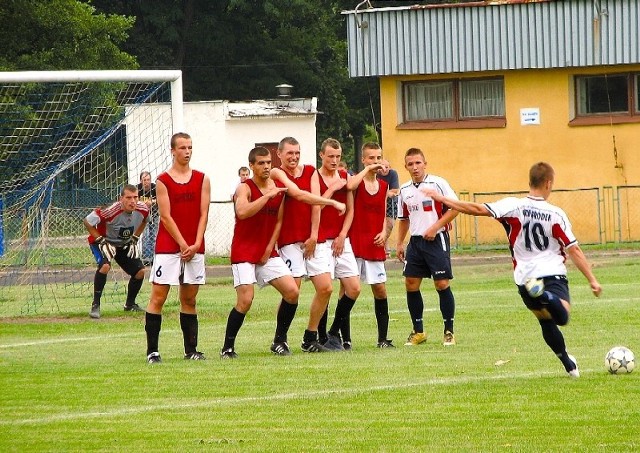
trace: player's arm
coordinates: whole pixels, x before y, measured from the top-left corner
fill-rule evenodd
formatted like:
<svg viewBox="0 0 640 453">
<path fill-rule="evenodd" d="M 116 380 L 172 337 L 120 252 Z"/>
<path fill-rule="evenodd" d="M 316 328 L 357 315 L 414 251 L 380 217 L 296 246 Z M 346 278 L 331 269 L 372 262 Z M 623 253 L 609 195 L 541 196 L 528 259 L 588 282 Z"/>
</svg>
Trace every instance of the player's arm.
<svg viewBox="0 0 640 453">
<path fill-rule="evenodd" d="M 313 205 L 311 209 L 311 224 L 310 237 L 303 243 L 303 256 L 306 260 L 314 255 L 318 240 L 321 211 L 321 205 Z M 317 172 L 314 172 L 311 179 L 311 193 L 317 195 L 320 193 L 320 186 Z"/>
<path fill-rule="evenodd" d="M 405 238 L 409 229 L 409 218 L 398 218 L 397 227 L 397 239 L 396 252 L 397 258 L 401 261 L 405 262 L 405 248 L 404 244 Z"/>
<path fill-rule="evenodd" d="M 265 264 L 268 260 L 279 236 L 281 230 L 283 218 L 284 206 L 284 197 L 282 197 L 282 202 L 281 202 L 278 210 L 277 221 L 274 227 L 274 230 L 267 246 L 265 252 L 260 261 L 259 264 Z"/>
<path fill-rule="evenodd" d="M 348 191 L 347 196 L 346 203 L 347 209 L 344 217 L 342 229 L 338 235 L 334 240 L 332 244 L 333 256 L 340 256 L 344 249 L 344 243 L 348 234 L 353 221 L 354 211 L 354 199 L 352 191 Z"/>
<path fill-rule="evenodd" d="M 201 191 L 200 212 L 196 237 L 196 242 L 193 246 L 193 253 L 194 255 L 204 242 L 204 237 L 208 221 L 208 216 L 211 198 L 210 195 L 211 189 L 209 176 L 204 175 Z"/>
<path fill-rule="evenodd" d="M 286 176 L 283 170 L 277 168 L 271 170 L 270 175 L 274 181 L 280 181 L 287 189 L 287 195 L 292 197 L 297 200 L 309 204 L 327 206 L 332 206 L 343 214 L 346 208 L 344 204 L 332 199 L 327 199 L 309 192 L 301 189 Z"/>
<path fill-rule="evenodd" d="M 444 196 L 434 189 L 422 189 L 422 191 L 425 195 L 430 197 L 435 201 L 439 202 L 458 212 L 476 216 L 486 216 L 491 217 L 492 215 L 488 208 L 484 204 L 473 202 L 459 200 Z"/>
<path fill-rule="evenodd" d="M 567 253 L 574 264 L 586 278 L 591 287 L 593 293 L 597 298 L 601 294 L 602 288 L 592 271 L 591 266 L 585 256 L 578 244 L 574 244 L 566 249 Z"/>
<path fill-rule="evenodd" d="M 386 217 L 386 213 L 382 219 L 382 223 L 380 232 L 374 237 L 374 245 L 379 246 L 384 246 L 388 238 L 387 234 Z M 388 191 L 389 192 L 388 186 L 387 185 L 387 192 L 386 197 L 389 197 Z M 385 208 L 386 212 L 386 198 L 384 202 Z M 389 236 L 390 234 L 392 232 L 389 232 Z"/>
<path fill-rule="evenodd" d="M 242 183 L 237 186 L 235 197 L 235 201 L 234 205 L 236 214 L 239 219 L 244 219 L 249 218 L 257 214 L 267 203 L 271 199 L 282 192 L 287 191 L 287 189 L 274 186 L 272 187 L 260 197 L 255 200 L 251 200 L 251 190 L 247 184 Z"/>
<path fill-rule="evenodd" d="M 380 169 L 383 168 L 382 164 L 375 163 L 377 164 L 371 164 L 366 166 L 363 170 L 356 174 L 348 177 L 347 184 L 347 189 L 351 191 L 356 190 L 366 175 L 370 172 L 376 172 Z"/>
</svg>

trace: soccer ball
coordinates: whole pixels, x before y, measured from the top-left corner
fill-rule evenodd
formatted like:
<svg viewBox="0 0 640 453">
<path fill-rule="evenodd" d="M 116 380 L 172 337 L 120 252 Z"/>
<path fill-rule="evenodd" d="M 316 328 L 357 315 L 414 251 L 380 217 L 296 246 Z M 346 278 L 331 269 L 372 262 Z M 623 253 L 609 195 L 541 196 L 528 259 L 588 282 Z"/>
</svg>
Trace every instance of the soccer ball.
<svg viewBox="0 0 640 453">
<path fill-rule="evenodd" d="M 629 349 L 623 346 L 616 346 L 607 353 L 605 357 L 605 368 L 612 374 L 622 374 L 631 373 L 635 367 L 635 357 L 633 352 Z"/>
<path fill-rule="evenodd" d="M 530 278 L 526 280 L 526 281 L 524 286 L 528 293 L 532 298 L 536 298 L 541 296 L 544 292 L 544 283 L 543 279 Z"/>
</svg>

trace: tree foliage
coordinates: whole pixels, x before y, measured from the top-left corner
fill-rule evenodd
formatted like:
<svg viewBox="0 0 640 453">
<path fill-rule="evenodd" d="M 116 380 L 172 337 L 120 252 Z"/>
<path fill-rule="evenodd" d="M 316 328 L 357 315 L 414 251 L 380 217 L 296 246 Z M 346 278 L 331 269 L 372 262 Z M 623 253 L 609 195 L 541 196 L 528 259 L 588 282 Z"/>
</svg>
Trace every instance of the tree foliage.
<svg viewBox="0 0 640 453">
<path fill-rule="evenodd" d="M 97 13 L 91 5 L 74 0 L 3 0 L 0 6 L 0 70 L 43 70 L 66 69 L 132 69 L 137 67 L 135 58 L 118 48 L 127 38 L 127 33 L 133 24 L 135 18 Z"/>
</svg>

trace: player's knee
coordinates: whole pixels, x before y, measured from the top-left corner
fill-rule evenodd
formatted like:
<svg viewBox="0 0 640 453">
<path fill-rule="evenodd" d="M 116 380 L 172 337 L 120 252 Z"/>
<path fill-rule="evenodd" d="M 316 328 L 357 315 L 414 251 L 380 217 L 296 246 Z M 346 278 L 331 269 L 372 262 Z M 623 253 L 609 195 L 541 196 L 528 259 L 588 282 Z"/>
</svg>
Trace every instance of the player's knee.
<svg viewBox="0 0 640 453">
<path fill-rule="evenodd" d="M 290 303 L 297 303 L 299 296 L 299 290 L 296 285 L 293 285 L 293 286 L 285 288 L 282 293 L 282 298 L 286 301 Z"/>
<path fill-rule="evenodd" d="M 387 296 L 386 287 L 384 283 L 378 283 L 380 284 L 375 284 L 371 286 L 374 298 L 379 299 L 383 299 L 387 298 Z"/>
<path fill-rule="evenodd" d="M 441 291 L 446 290 L 449 286 L 449 280 L 435 280 L 434 283 L 435 288 L 437 291 Z"/>
<path fill-rule="evenodd" d="M 249 299 L 241 298 L 237 300 L 235 308 L 239 313 L 245 314 L 249 311 L 252 305 L 252 299 Z"/>
<path fill-rule="evenodd" d="M 99 271 L 99 272 L 103 274 L 107 274 L 110 271 L 111 267 L 109 263 L 104 263 L 100 266 Z"/>
<path fill-rule="evenodd" d="M 144 279 L 145 271 L 144 273 L 144 268 L 142 268 L 135 274 L 134 278 L 138 280 L 140 280 Z"/>
</svg>

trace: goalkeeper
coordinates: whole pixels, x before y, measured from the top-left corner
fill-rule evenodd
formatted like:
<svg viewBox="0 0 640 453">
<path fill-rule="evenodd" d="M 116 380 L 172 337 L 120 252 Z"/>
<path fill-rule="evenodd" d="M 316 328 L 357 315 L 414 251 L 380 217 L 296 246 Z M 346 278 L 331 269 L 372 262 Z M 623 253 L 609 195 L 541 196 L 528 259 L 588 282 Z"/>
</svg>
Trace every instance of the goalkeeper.
<svg viewBox="0 0 640 453">
<path fill-rule="evenodd" d="M 94 293 L 90 317 L 96 319 L 100 318 L 100 304 L 101 296 L 107 280 L 107 275 L 111 268 L 111 263 L 114 259 L 123 270 L 131 277 L 128 284 L 127 297 L 124 307 L 124 311 L 144 311 L 135 301 L 143 283 L 145 267 L 141 261 L 139 239 L 148 221 L 149 211 L 148 207 L 138 199 L 138 190 L 136 186 L 127 184 L 123 188 L 119 201 L 104 208 L 98 208 L 91 212 L 83 221 L 85 227 L 89 233 L 89 244 L 98 266 L 94 278 Z"/>
</svg>

